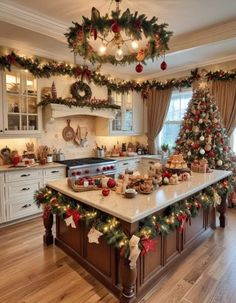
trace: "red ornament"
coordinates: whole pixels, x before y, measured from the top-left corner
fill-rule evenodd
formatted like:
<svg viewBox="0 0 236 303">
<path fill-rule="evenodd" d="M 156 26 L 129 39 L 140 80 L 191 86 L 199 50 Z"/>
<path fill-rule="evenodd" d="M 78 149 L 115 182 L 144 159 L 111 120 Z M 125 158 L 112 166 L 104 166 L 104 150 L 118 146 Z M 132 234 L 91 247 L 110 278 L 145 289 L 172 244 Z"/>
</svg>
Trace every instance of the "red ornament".
<svg viewBox="0 0 236 303">
<path fill-rule="evenodd" d="M 164 61 L 163 61 L 160 66 L 161 70 L 166 70 L 167 68 L 167 63 Z"/>
<path fill-rule="evenodd" d="M 92 28 L 90 32 L 90 36 L 93 36 L 95 41 L 96 39 L 97 41 L 97 30 L 94 28 Z"/>
<path fill-rule="evenodd" d="M 16 60 L 16 59 L 14 54 L 9 54 L 11 55 L 7 55 L 7 60 L 10 64 L 14 64 Z"/>
<path fill-rule="evenodd" d="M 194 149 L 198 149 L 200 146 L 200 144 L 198 143 L 194 143 L 193 146 Z"/>
<path fill-rule="evenodd" d="M 104 196 L 108 196 L 110 192 L 110 189 L 106 188 L 105 187 L 102 191 L 102 195 Z"/>
<path fill-rule="evenodd" d="M 209 151 L 208 156 L 210 157 L 214 157 L 215 156 L 214 151 L 210 150 L 212 151 Z"/>
<path fill-rule="evenodd" d="M 137 73 L 141 73 L 143 71 L 143 67 L 142 64 L 138 63 L 135 68 L 135 69 Z"/>
<path fill-rule="evenodd" d="M 143 247 L 141 253 L 142 256 L 146 255 L 148 252 L 152 252 L 156 251 L 157 241 L 157 240 L 150 239 L 144 238 L 141 242 Z"/>
<path fill-rule="evenodd" d="M 107 186 L 110 188 L 112 188 L 116 186 L 116 181 L 112 178 L 110 178 L 107 183 Z"/>
<path fill-rule="evenodd" d="M 112 24 L 111 28 L 114 33 L 118 33 L 122 30 L 121 29 L 118 23 L 116 21 Z"/>
</svg>

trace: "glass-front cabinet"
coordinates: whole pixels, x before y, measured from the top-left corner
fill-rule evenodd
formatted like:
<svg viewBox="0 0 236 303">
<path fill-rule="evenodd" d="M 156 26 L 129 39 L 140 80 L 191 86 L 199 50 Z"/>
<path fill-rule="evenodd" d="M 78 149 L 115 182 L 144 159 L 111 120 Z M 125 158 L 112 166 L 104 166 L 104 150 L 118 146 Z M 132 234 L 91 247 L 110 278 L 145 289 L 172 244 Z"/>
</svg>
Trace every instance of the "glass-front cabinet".
<svg viewBox="0 0 236 303">
<path fill-rule="evenodd" d="M 121 108 L 120 110 L 117 110 L 115 118 L 112 122 L 111 129 L 112 127 L 112 132 L 132 132 L 133 128 L 133 104 L 132 95 L 127 93 L 122 94 L 114 93 L 113 92 L 113 97 L 114 103 L 122 107 Z"/>
<path fill-rule="evenodd" d="M 33 134 L 39 132 L 39 121 L 37 102 L 37 81 L 28 71 L 22 70 L 14 70 L 10 72 L 3 72 L 2 75 L 3 90 L 2 97 L 2 104 L 4 116 L 3 119 L 3 133 L 7 134 L 18 133 L 28 134 Z"/>
</svg>

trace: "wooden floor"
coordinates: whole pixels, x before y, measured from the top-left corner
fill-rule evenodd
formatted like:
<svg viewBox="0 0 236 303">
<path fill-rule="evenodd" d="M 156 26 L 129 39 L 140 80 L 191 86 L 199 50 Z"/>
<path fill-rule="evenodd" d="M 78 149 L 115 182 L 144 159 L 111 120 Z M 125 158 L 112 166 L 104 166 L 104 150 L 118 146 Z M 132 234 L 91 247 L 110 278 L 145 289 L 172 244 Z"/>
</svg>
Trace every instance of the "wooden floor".
<svg viewBox="0 0 236 303">
<path fill-rule="evenodd" d="M 42 241 L 43 229 L 41 219 L 35 219 L 30 221 L 5 228 L 0 229 L 0 303 L 55 303 L 59 302 L 70 303 L 94 303 L 98 302 L 113 303 L 119 302 L 105 288 L 60 249 L 54 246 L 44 247 Z M 236 209 L 230 209 L 228 213 L 228 226 L 224 229 L 218 228 L 214 234 L 196 249 L 178 266 L 166 274 L 149 296 L 144 298 L 140 303 L 236 303 Z"/>
</svg>

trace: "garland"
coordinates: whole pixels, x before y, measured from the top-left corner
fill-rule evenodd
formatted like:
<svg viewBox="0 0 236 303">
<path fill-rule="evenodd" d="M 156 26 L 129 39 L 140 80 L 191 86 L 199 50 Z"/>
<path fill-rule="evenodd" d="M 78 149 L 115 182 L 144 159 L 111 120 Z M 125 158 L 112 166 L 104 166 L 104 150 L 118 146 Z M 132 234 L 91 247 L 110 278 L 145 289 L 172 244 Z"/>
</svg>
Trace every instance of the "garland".
<svg viewBox="0 0 236 303">
<path fill-rule="evenodd" d="M 84 107 L 88 107 L 92 109 L 90 110 L 99 109 L 112 109 L 117 110 L 115 109 L 120 109 L 120 106 L 115 104 L 112 104 L 108 101 L 110 100 L 104 100 L 93 98 L 92 99 L 80 102 L 72 98 L 64 98 L 58 97 L 60 98 L 54 98 L 49 95 L 45 95 L 47 96 L 42 96 L 42 100 L 39 104 L 38 102 L 38 106 L 45 106 L 51 104 L 61 104 L 70 107 L 79 107 L 83 108 Z"/>
<path fill-rule="evenodd" d="M 69 32 L 65 34 L 69 47 L 74 53 L 79 55 L 93 63 L 97 62 L 101 64 L 108 63 L 115 65 L 128 63 L 128 64 L 149 59 L 153 59 L 157 58 L 167 50 L 168 50 L 168 44 L 169 40 L 172 35 L 172 32 L 165 29 L 169 25 L 165 23 L 158 25 L 156 16 L 149 20 L 145 14 L 139 15 L 136 11 L 134 15 L 128 8 L 120 17 L 120 11 L 111 11 L 111 18 L 107 16 L 102 17 L 97 9 L 93 6 L 91 14 L 91 19 L 83 16 L 83 21 L 81 25 L 76 22 L 73 22 L 73 26 L 69 28 Z M 112 33 L 116 38 L 119 34 L 121 30 L 137 41 L 142 39 L 142 33 L 148 40 L 146 46 L 140 50 L 129 55 L 125 55 L 121 61 L 117 61 L 113 55 L 101 55 L 96 51 L 93 48 L 89 42 L 91 38 L 97 41 L 97 37 L 105 41 L 108 35 Z"/>
<path fill-rule="evenodd" d="M 166 214 L 161 216 L 151 215 L 140 221 L 139 229 L 130 239 L 120 226 L 120 222 L 114 217 L 112 217 L 88 206 L 85 206 L 70 198 L 50 189 L 45 187 L 37 191 L 34 196 L 34 200 L 38 207 L 42 206 L 44 211 L 43 215 L 46 219 L 50 213 L 58 215 L 65 220 L 67 226 L 71 225 L 72 227 L 76 228 L 76 224 L 81 220 L 86 222 L 87 227 L 91 229 L 88 234 L 89 243 L 99 243 L 98 238 L 104 236 L 108 244 L 112 245 L 120 250 L 120 254 L 126 258 L 130 258 L 130 244 L 135 239 L 140 239 L 136 245 L 138 250 L 144 255 L 150 251 L 156 250 L 156 236 L 162 234 L 167 234 L 171 231 L 177 229 L 182 232 L 188 220 L 196 216 L 201 208 L 206 208 L 211 205 L 215 207 L 221 203 L 221 197 L 228 192 L 228 182 L 225 180 L 207 188 L 189 198 L 182 201 L 171 206 Z M 131 264 L 134 258 L 131 255 Z"/>
<path fill-rule="evenodd" d="M 84 101 L 91 99 L 92 95 L 92 92 L 90 87 L 89 86 L 89 85 L 82 81 L 77 81 L 71 85 L 71 89 L 70 90 L 72 95 L 78 102 L 78 104 L 82 103 Z M 85 92 L 84 93 L 84 95 L 80 95 L 79 91 Z"/>
<path fill-rule="evenodd" d="M 72 66 L 65 63 L 58 63 L 54 61 L 49 61 L 48 63 L 44 64 L 36 58 L 36 59 L 27 58 L 19 56 L 13 52 L 4 56 L 0 56 L 0 69 L 10 71 L 13 65 L 20 67 L 29 71 L 34 76 L 37 78 L 48 78 L 52 76 L 68 76 L 82 79 L 86 77 L 88 80 L 92 80 L 96 86 L 106 86 L 108 90 L 115 91 L 119 93 L 122 93 L 130 91 L 145 92 L 150 88 L 154 88 L 158 90 L 169 88 L 174 88 L 178 89 L 191 86 L 193 82 L 200 79 L 198 69 L 192 70 L 190 76 L 180 80 L 174 78 L 163 82 L 155 80 L 151 81 L 145 81 L 141 83 L 134 81 L 122 81 L 110 80 L 108 76 L 103 75 L 95 71 L 91 71 L 86 67 Z M 229 80 L 236 80 L 236 71 L 228 72 L 220 70 L 218 71 L 206 73 L 203 77 L 206 76 L 208 81 Z"/>
</svg>

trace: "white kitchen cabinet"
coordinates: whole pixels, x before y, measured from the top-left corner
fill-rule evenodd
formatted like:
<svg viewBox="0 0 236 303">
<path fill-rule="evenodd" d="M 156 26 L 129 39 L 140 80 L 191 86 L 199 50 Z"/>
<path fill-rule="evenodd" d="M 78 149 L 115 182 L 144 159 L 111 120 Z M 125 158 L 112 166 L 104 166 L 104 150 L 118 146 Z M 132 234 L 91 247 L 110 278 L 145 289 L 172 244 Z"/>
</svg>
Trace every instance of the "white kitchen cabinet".
<svg viewBox="0 0 236 303">
<path fill-rule="evenodd" d="M 28 71 L 18 69 L 14 69 L 10 72 L 1 72 L 1 80 L 0 105 L 0 136 L 18 135 L 25 136 L 29 135 L 31 136 L 40 134 L 41 128 L 41 116 L 40 111 L 37 105 L 38 101 L 37 81 Z"/>
<path fill-rule="evenodd" d="M 4 174 L 2 173 L 0 173 L 0 223 L 3 223 L 5 220 L 5 208 L 4 191 Z"/>
<path fill-rule="evenodd" d="M 136 159 L 131 159 L 119 160 L 117 164 L 117 173 L 116 177 L 120 174 L 124 174 L 126 170 L 133 171 L 140 171 L 141 167 L 141 158 L 134 158 Z"/>
<path fill-rule="evenodd" d="M 58 167 L 56 168 L 52 168 L 44 169 L 43 172 L 43 183 L 45 186 L 47 182 L 53 180 L 59 179 L 61 178 L 65 178 L 66 176 L 66 167 Z"/>
<path fill-rule="evenodd" d="M 116 111 L 115 119 L 111 120 L 99 117 L 100 118 L 96 118 L 96 135 L 100 136 L 119 135 L 125 136 L 126 135 L 143 135 L 143 101 L 140 94 L 136 92 L 121 94 L 114 94 L 113 96 L 115 104 L 120 105 L 121 109 Z"/>
<path fill-rule="evenodd" d="M 56 167 L 50 168 L 44 167 L 46 168 L 34 169 L 28 169 L 8 171 L 4 173 L 0 174 L 0 223 L 5 222 L 26 218 L 30 216 L 38 214 L 42 212 L 36 205 L 33 198 L 36 190 L 37 190 L 44 186 L 48 181 L 66 177 L 66 167 Z M 6 213 L 6 218 L 5 215 L 5 211 Z M 5 191 L 3 190 L 5 187 Z"/>
<path fill-rule="evenodd" d="M 43 184 L 42 181 L 42 170 L 40 169 L 31 170 L 32 169 L 17 171 L 5 172 L 5 192 L 6 214 L 6 220 L 9 221 L 23 218 L 27 216 L 33 215 L 42 212 L 36 205 L 33 198 L 35 191 L 41 188 Z"/>
</svg>

